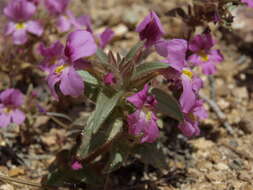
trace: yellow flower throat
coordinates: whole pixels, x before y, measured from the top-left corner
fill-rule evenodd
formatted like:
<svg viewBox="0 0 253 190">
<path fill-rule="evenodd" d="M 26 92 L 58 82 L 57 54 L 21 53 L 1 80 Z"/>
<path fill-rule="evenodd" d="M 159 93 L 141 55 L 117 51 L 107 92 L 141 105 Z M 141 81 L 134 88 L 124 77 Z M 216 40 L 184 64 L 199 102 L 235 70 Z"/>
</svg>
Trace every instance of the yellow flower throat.
<svg viewBox="0 0 253 190">
<path fill-rule="evenodd" d="M 24 23 L 18 23 L 14 26 L 17 27 L 15 28 L 19 30 L 24 29 L 26 28 L 26 24 Z"/>
</svg>

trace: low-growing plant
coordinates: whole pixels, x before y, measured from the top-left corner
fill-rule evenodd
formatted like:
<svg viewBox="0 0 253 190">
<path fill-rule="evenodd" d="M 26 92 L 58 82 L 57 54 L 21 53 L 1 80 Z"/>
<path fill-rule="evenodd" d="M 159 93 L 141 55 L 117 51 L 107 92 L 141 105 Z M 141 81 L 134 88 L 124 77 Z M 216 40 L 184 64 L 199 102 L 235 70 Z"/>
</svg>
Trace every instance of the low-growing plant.
<svg viewBox="0 0 253 190">
<path fill-rule="evenodd" d="M 230 12 L 230 8 L 244 3 L 253 8 L 253 0 L 247 0 L 195 0 L 188 8 L 188 12 L 181 8 L 177 8 L 167 12 L 169 17 L 179 15 L 190 28 L 188 35 L 183 39 L 164 39 L 165 31 L 156 13 L 152 10 L 137 27 L 136 31 L 139 35 L 140 40 L 124 55 L 110 50 L 105 51 L 105 47 L 113 39 L 114 33 L 109 27 L 102 34 L 96 34 L 92 28 L 89 16 L 76 17 L 68 8 L 69 0 L 43 0 L 45 7 L 39 5 L 40 1 L 29 0 L 10 0 L 4 9 L 4 13 L 8 20 L 5 30 L 5 35 L 13 45 L 2 52 L 1 58 L 5 63 L 0 66 L 2 72 L 9 76 L 9 87 L 2 91 L 0 95 L 0 127 L 6 127 L 10 124 L 25 125 L 29 122 L 25 115 L 29 110 L 24 100 L 24 95 L 16 86 L 15 73 L 23 72 L 25 62 L 39 62 L 28 66 L 40 73 L 43 72 L 52 96 L 57 101 L 66 96 L 88 100 L 94 103 L 95 107 L 87 121 L 83 123 L 83 130 L 77 138 L 75 146 L 71 149 L 61 151 L 49 169 L 49 174 L 43 178 L 42 184 L 46 187 L 59 187 L 71 184 L 83 184 L 96 185 L 105 183 L 105 176 L 121 167 L 131 156 L 138 155 L 144 163 L 150 164 L 159 169 L 167 167 L 159 139 L 164 115 L 178 122 L 178 128 L 186 137 L 194 137 L 200 134 L 199 124 L 200 120 L 207 118 L 207 113 L 203 106 L 203 102 L 198 93 L 203 86 L 203 82 L 196 70 L 201 69 L 203 75 L 213 75 L 216 71 L 216 65 L 223 61 L 223 57 L 220 51 L 214 47 L 216 43 L 208 25 L 210 22 L 229 27 L 232 21 Z M 147 61 L 152 54 L 160 55 L 160 60 L 154 61 Z M 197 26 L 203 26 L 203 32 L 195 35 L 194 31 Z M 36 106 L 42 114 L 48 112 L 36 102 Z M 44 7 L 50 15 L 48 20 Z M 66 40 L 62 40 L 65 34 L 67 34 Z M 54 42 L 49 38 L 54 35 Z M 64 46 L 60 41 L 66 41 Z M 37 13 L 37 18 L 33 16 Z"/>
</svg>

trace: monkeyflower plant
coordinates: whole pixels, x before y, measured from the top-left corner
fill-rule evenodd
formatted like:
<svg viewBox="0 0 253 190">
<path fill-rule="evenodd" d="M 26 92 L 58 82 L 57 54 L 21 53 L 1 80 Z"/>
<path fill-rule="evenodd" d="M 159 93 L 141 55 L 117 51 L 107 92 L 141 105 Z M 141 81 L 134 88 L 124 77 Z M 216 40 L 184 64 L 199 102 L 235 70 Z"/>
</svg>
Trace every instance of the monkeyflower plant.
<svg viewBox="0 0 253 190">
<path fill-rule="evenodd" d="M 14 44 L 19 45 L 25 44 L 28 39 L 27 33 L 42 37 L 38 44 L 38 49 L 42 58 L 39 62 L 38 68 L 44 71 L 45 79 L 53 99 L 60 102 L 66 100 L 64 96 L 94 103 L 94 109 L 87 120 L 81 118 L 82 131 L 76 138 L 76 143 L 72 148 L 61 151 L 56 157 L 49 169 L 49 174 L 45 176 L 42 182 L 45 187 L 59 187 L 68 184 L 83 185 L 93 185 L 93 189 L 100 189 L 95 186 L 106 181 L 105 176 L 122 166 L 129 157 L 138 157 L 146 164 L 150 164 L 156 168 L 166 168 L 168 164 L 161 148 L 161 140 L 167 125 L 163 121 L 173 121 L 170 127 L 175 127 L 178 132 L 189 138 L 195 137 L 201 134 L 199 124 L 201 120 L 207 118 L 207 113 L 203 106 L 203 102 L 199 95 L 199 91 L 204 85 L 199 75 L 212 75 L 216 73 L 216 66 L 224 60 L 220 51 L 214 47 L 216 43 L 211 31 L 207 30 L 198 34 L 190 33 L 187 39 L 165 39 L 165 31 L 157 14 L 153 10 L 138 24 L 135 31 L 139 36 L 139 42 L 132 47 L 127 53 L 123 54 L 104 49 L 113 38 L 114 32 L 107 27 L 101 34 L 96 34 L 93 30 L 90 17 L 85 15 L 77 18 L 68 7 L 72 0 L 11 0 L 4 9 L 4 13 L 8 20 L 5 30 L 5 36 L 11 36 Z M 24 96 L 19 90 L 10 87 L 0 93 L 0 127 L 5 127 L 13 123 L 19 125 L 23 123 L 26 117 L 22 110 L 24 102 Z M 188 15 L 181 10 L 184 20 L 191 29 L 200 25 L 206 26 L 202 22 L 212 22 L 216 24 L 225 20 L 227 13 L 224 5 L 229 1 L 220 1 L 216 4 L 207 0 L 198 2 L 191 8 L 195 11 L 195 15 Z M 45 22 L 45 26 L 55 26 L 59 31 L 55 33 L 56 39 L 52 44 L 51 38 L 43 34 L 43 29 L 40 23 L 32 19 L 36 12 L 40 2 L 43 2 L 44 7 L 54 20 L 54 24 Z M 239 4 L 246 3 L 249 7 L 253 6 L 252 0 L 232 1 Z M 153 61 L 147 61 L 151 54 L 156 54 L 160 56 L 159 60 Z M 207 5 L 215 9 L 203 9 L 199 7 Z M 38 106 L 42 114 L 47 113 L 42 107 Z M 57 39 L 57 35 L 63 37 L 66 33 L 66 37 Z M 203 72 L 198 72 L 198 66 Z"/>
<path fill-rule="evenodd" d="M 173 39 L 167 40 L 162 37 L 165 33 L 159 18 L 153 10 L 136 28 L 140 38 L 140 42 L 133 46 L 125 56 L 110 51 L 106 53 L 95 39 L 90 30 L 76 30 L 68 35 L 65 47 L 58 41 L 48 47 L 41 44 L 39 49 L 44 58 L 41 65 L 46 74 L 46 79 L 53 96 L 59 101 L 63 95 L 81 98 L 85 97 L 95 103 L 95 108 L 89 117 L 86 123 L 83 123 L 83 130 L 75 147 L 67 152 L 62 153 L 68 158 L 65 167 L 60 166 L 50 171 L 50 175 L 45 177 L 44 184 L 53 185 L 60 183 L 74 181 L 81 183 L 82 179 L 87 183 L 95 184 L 104 180 L 100 177 L 90 177 L 96 175 L 102 176 L 115 170 L 121 166 L 128 157 L 138 154 L 143 158 L 148 154 L 157 154 L 157 158 L 151 158 L 156 160 L 154 166 L 158 168 L 167 167 L 166 160 L 159 147 L 159 140 L 162 129 L 161 118 L 168 117 L 178 122 L 177 127 L 186 137 L 200 136 L 199 121 L 208 117 L 198 93 L 203 86 L 203 82 L 195 72 L 195 67 L 204 64 L 216 64 L 216 59 L 212 59 L 212 51 L 213 41 L 209 39 L 212 34 L 202 34 L 204 39 L 197 40 L 195 49 L 191 48 L 196 36 L 189 41 L 182 39 Z M 201 62 L 193 63 L 191 56 L 203 56 L 199 53 L 206 53 L 210 58 L 207 63 Z M 165 58 L 152 62 L 145 61 L 151 53 L 156 53 Z M 159 75 L 166 83 L 162 84 L 157 80 Z M 91 168 L 101 165 L 100 169 L 95 172 Z M 61 164 L 56 160 L 53 165 Z M 57 181 L 57 176 L 63 177 Z"/>
</svg>

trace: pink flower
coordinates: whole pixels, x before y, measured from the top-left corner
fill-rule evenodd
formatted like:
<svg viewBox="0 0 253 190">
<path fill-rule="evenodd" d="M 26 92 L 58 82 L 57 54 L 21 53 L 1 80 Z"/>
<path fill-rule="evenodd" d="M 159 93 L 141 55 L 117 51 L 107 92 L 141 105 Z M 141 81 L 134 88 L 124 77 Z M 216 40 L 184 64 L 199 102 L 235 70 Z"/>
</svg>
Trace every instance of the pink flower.
<svg viewBox="0 0 253 190">
<path fill-rule="evenodd" d="M 107 44 L 111 41 L 114 36 L 114 31 L 113 31 L 109 28 L 107 28 L 98 36 L 99 40 L 99 44 L 100 48 L 104 49 Z"/>
<path fill-rule="evenodd" d="M 7 89 L 0 93 L 0 127 L 6 127 L 11 123 L 15 123 L 19 125 L 23 123 L 25 119 L 25 117 L 24 113 L 18 108 L 21 107 L 24 102 L 24 97 L 22 93 L 19 90 L 10 88 L 12 89 Z"/>
<path fill-rule="evenodd" d="M 159 40 L 160 40 L 161 36 L 165 34 L 164 30 L 159 18 L 154 11 L 151 11 L 149 15 L 145 17 L 143 21 L 137 26 L 136 31 L 137 33 L 138 31 L 141 40 L 146 40 L 146 44 L 145 42 L 146 47 L 149 47 L 153 45 Z"/>
<path fill-rule="evenodd" d="M 39 22 L 32 20 L 30 20 L 31 18 L 34 14 L 36 10 L 36 6 L 32 3 L 27 1 L 28 0 L 12 0 L 4 9 L 4 13 L 10 20 L 5 28 L 5 30 L 4 34 L 7 35 L 12 35 L 13 40 L 14 44 L 19 45 L 26 43 L 27 39 L 27 32 L 28 32 L 37 36 L 41 36 L 43 32 L 43 29 Z"/>
<path fill-rule="evenodd" d="M 188 43 L 186 40 L 182 39 L 173 39 L 171 40 L 161 40 L 156 43 L 155 47 L 158 54 L 166 58 L 166 62 L 170 64 L 173 68 L 179 71 L 182 70 L 183 67 L 186 67 L 186 55 Z"/>
<path fill-rule="evenodd" d="M 63 14 L 62 14 L 57 18 L 56 25 L 60 33 L 61 32 L 66 32 L 72 29 L 76 30 L 79 29 L 87 29 L 89 32 L 90 26 L 90 18 L 87 16 L 75 17 L 73 13 L 69 10 L 68 10 Z"/>
<path fill-rule="evenodd" d="M 182 89 L 181 95 L 179 99 L 181 110 L 184 116 L 184 121 L 178 125 L 178 127 L 184 135 L 189 137 L 199 135 L 200 131 L 198 127 L 198 120 L 206 117 L 206 113 L 202 106 L 202 102 L 198 98 L 198 93 L 203 84 L 202 80 L 194 75 L 191 69 L 187 65 L 186 57 L 187 49 L 187 41 L 180 39 L 173 39 L 168 41 L 164 40 L 157 42 L 156 47 L 157 53 L 166 58 L 167 59 L 163 61 L 168 63 L 171 67 L 161 72 L 170 82 L 176 86 L 179 91 Z"/>
<path fill-rule="evenodd" d="M 34 5 L 38 6 L 41 1 L 42 0 L 27 0 L 30 2 L 34 3 Z"/>
<path fill-rule="evenodd" d="M 141 138 L 141 143 L 147 142 L 151 143 L 155 141 L 159 136 L 159 130 L 157 124 L 157 118 L 151 109 L 154 107 L 157 102 L 153 96 L 149 96 L 148 93 L 148 89 L 149 89 L 148 85 L 145 85 L 143 90 L 142 90 L 135 94 L 127 98 L 127 101 L 131 103 L 136 107 L 136 111 L 128 116 L 127 120 L 129 128 L 128 132 L 133 135 L 136 136 L 140 136 Z"/>
<path fill-rule="evenodd" d="M 211 49 L 215 44 L 215 42 L 212 38 L 212 37 L 210 33 L 207 34 L 197 35 L 191 40 L 189 44 L 189 48 L 193 53 L 188 59 L 188 61 L 192 63 L 201 67 L 204 74 L 209 75 L 214 74 L 216 71 L 216 64 L 217 64 L 223 61 L 223 57 L 219 50 L 215 50 Z"/>
<path fill-rule="evenodd" d="M 193 76 L 193 72 L 187 66 L 186 56 L 187 48 L 187 41 L 182 39 L 174 39 L 170 40 L 160 40 L 156 45 L 156 47 L 157 53 L 166 58 L 163 62 L 170 64 L 170 68 L 165 70 L 166 71 L 162 71 L 162 73 L 168 80 L 172 80 L 182 87 L 183 90 L 181 95 L 180 100 L 181 107 L 183 112 L 188 113 L 188 112 L 192 107 L 195 103 L 196 99 L 196 94 L 199 89 L 202 85 L 202 83 L 200 79 L 196 77 Z"/>
<path fill-rule="evenodd" d="M 74 161 L 71 166 L 72 169 L 75 170 L 79 170 L 83 168 L 82 164 L 78 161 Z"/>
<path fill-rule="evenodd" d="M 200 134 L 200 130 L 198 126 L 199 122 L 199 120 L 207 118 L 207 116 L 208 116 L 206 111 L 203 107 L 203 103 L 201 100 L 197 100 L 196 99 L 195 104 L 192 108 L 187 114 L 185 112 L 184 115 L 184 122 L 180 123 L 178 126 L 178 127 L 182 132 L 184 135 L 188 137 L 197 136 Z"/>
<path fill-rule="evenodd" d="M 71 0 L 44 0 L 44 2 L 45 6 L 50 13 L 54 15 L 59 15 L 65 13 L 65 12 L 70 1 Z"/>
<path fill-rule="evenodd" d="M 67 39 L 67 42 L 64 51 L 63 50 L 62 45 L 57 42 L 48 48 L 43 47 L 43 44 L 40 50 L 41 52 L 46 58 L 41 68 L 48 73 L 47 78 L 48 84 L 50 89 L 53 96 L 58 100 L 58 96 L 55 90 L 55 86 L 59 83 L 59 88 L 64 95 L 69 95 L 74 97 L 78 97 L 83 93 L 84 89 L 84 84 L 82 79 L 80 75 L 75 71 L 80 67 L 79 61 L 81 58 L 86 57 L 93 55 L 96 51 L 97 47 L 92 35 L 88 32 L 84 30 L 77 30 L 77 31 L 70 33 Z M 48 64 L 52 60 L 54 64 Z"/>
<path fill-rule="evenodd" d="M 141 136 L 141 143 L 147 142 L 151 143 L 155 141 L 159 136 L 159 130 L 157 124 L 157 118 L 154 113 L 150 111 L 145 113 L 144 111 L 140 110 L 137 109 L 135 112 L 129 115 L 127 120 L 129 127 L 129 131 L 128 129 L 129 134 L 131 134 L 135 136 Z"/>
<path fill-rule="evenodd" d="M 112 85 L 116 83 L 116 79 L 113 73 L 108 73 L 108 74 L 104 76 L 104 83 L 107 85 Z"/>
<path fill-rule="evenodd" d="M 241 2 L 246 3 L 249 7 L 253 8 L 253 0 L 241 0 Z"/>
</svg>

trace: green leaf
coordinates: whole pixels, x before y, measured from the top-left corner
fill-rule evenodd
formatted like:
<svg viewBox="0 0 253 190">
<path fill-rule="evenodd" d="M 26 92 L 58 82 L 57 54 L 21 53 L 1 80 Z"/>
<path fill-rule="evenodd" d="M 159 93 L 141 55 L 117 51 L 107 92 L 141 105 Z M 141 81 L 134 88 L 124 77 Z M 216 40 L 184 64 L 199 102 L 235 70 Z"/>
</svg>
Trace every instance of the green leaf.
<svg viewBox="0 0 253 190">
<path fill-rule="evenodd" d="M 121 97 L 123 96 L 124 92 L 122 91 L 117 92 L 114 96 L 110 97 L 109 97 L 103 93 L 105 92 L 101 91 L 97 99 L 95 111 L 94 111 L 90 120 L 88 121 L 87 126 L 89 128 L 94 132 L 92 133 L 96 133 L 100 127 L 110 114 L 114 108 L 117 104 Z"/>
<path fill-rule="evenodd" d="M 45 181 L 42 183 L 45 185 L 59 187 L 63 186 L 67 184 L 71 184 L 84 182 L 87 184 L 99 184 L 103 183 L 103 177 L 101 176 L 96 175 L 94 171 L 92 171 L 92 169 L 88 167 L 85 167 L 81 169 L 76 171 L 66 167 L 67 168 L 62 169 L 58 169 L 58 168 L 48 174 Z"/>
<path fill-rule="evenodd" d="M 144 43 L 143 41 L 142 41 L 138 43 L 132 47 L 125 57 L 124 60 L 125 63 L 129 62 L 136 54 L 142 47 L 143 49 Z"/>
<path fill-rule="evenodd" d="M 114 143 L 112 147 L 110 152 L 110 156 L 109 161 L 108 161 L 106 166 L 103 171 L 106 173 L 109 173 L 115 170 L 116 170 L 121 167 L 124 162 L 125 161 L 126 161 L 129 155 L 131 150 L 132 150 L 132 147 L 128 141 L 124 139 L 120 139 Z"/>
<path fill-rule="evenodd" d="M 96 52 L 96 55 L 99 60 L 104 64 L 108 64 L 109 59 L 108 58 L 107 54 L 105 53 L 104 52 L 101 48 L 98 48 Z"/>
<path fill-rule="evenodd" d="M 141 161 L 145 163 L 145 164 L 149 164 L 156 168 L 161 169 L 167 169 L 168 167 L 167 161 L 166 160 L 166 156 L 160 148 L 158 143 L 154 143 L 150 144 L 149 143 L 145 143 L 136 147 L 135 152 L 141 156 Z"/>
<path fill-rule="evenodd" d="M 181 111 L 179 104 L 175 98 L 171 95 L 167 93 L 160 89 L 156 88 L 153 88 L 151 92 L 156 98 L 158 102 L 158 103 L 156 106 L 157 109 L 161 112 L 181 122 L 184 120 L 184 117 L 182 112 Z"/>
<path fill-rule="evenodd" d="M 99 84 L 97 79 L 93 76 L 87 71 L 82 70 L 78 70 L 80 71 L 77 71 L 80 76 L 82 77 L 83 81 L 84 81 L 91 84 L 96 85 L 98 85 Z"/>
<path fill-rule="evenodd" d="M 123 122 L 121 119 L 117 119 L 113 120 L 113 119 L 109 121 L 108 122 L 108 126 L 106 127 L 101 128 L 96 134 L 91 134 L 93 133 L 89 130 L 85 130 L 83 136 L 81 145 L 78 152 L 79 156 L 83 159 L 87 158 L 90 154 L 92 154 L 97 150 L 107 143 L 110 143 L 122 130 L 123 126 Z"/>
<path fill-rule="evenodd" d="M 147 74 L 154 71 L 161 69 L 164 69 L 169 67 L 169 64 L 168 63 L 158 62 L 147 62 L 142 64 L 137 67 L 135 72 L 133 76 L 133 78 L 136 78 L 142 75 Z"/>
<path fill-rule="evenodd" d="M 66 119 L 72 122 L 72 119 L 68 116 L 64 114 L 55 112 L 46 112 L 46 115 L 51 116 L 53 116 Z"/>
<path fill-rule="evenodd" d="M 56 158 L 53 163 L 51 163 L 48 169 L 48 175 L 43 177 L 42 184 L 52 186 L 59 187 L 63 186 L 67 184 L 72 184 L 84 182 L 87 184 L 95 184 L 102 183 L 103 181 L 103 176 L 98 177 L 96 171 L 87 164 L 82 162 L 83 168 L 79 170 L 72 170 L 71 166 L 73 159 L 73 149 L 71 150 L 65 149 L 58 153 L 57 152 Z"/>
</svg>

